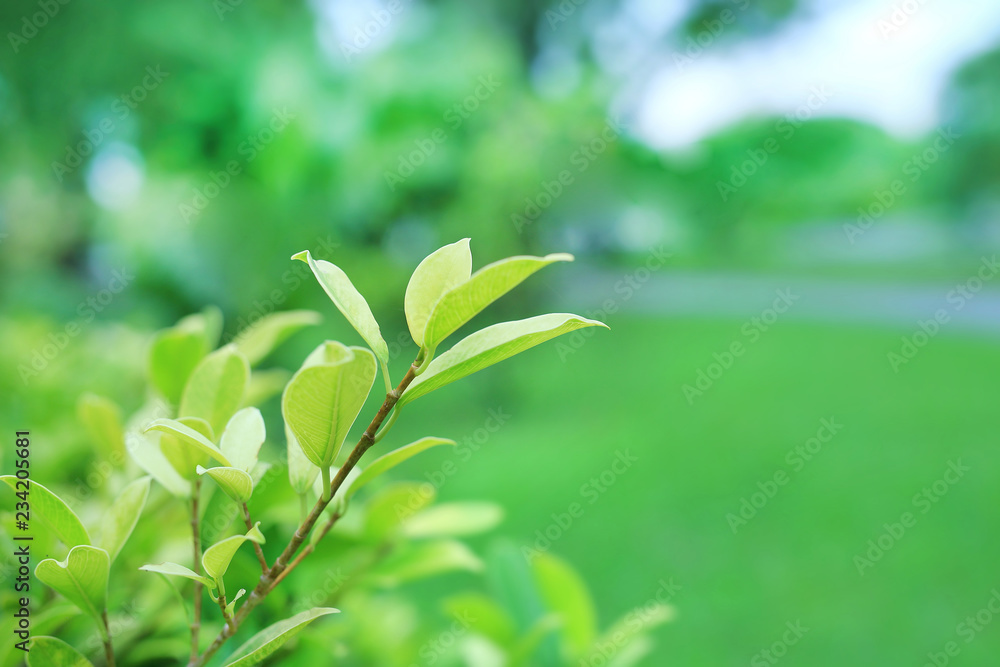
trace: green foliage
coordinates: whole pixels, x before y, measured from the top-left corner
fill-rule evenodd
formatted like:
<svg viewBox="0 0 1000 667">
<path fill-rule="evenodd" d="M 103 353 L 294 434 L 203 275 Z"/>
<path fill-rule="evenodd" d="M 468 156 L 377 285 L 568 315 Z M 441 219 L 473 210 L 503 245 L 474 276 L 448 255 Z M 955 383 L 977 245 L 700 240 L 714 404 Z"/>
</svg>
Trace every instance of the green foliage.
<svg viewBox="0 0 1000 667">
<path fill-rule="evenodd" d="M 35 575 L 40 581 L 53 589 L 75 604 L 80 610 L 89 615 L 97 622 L 104 632 L 101 618 L 104 611 L 107 597 L 110 566 L 110 558 L 108 552 L 103 549 L 91 546 L 81 545 L 72 548 L 64 561 L 60 562 L 53 559 L 42 560 L 36 568 Z"/>
<path fill-rule="evenodd" d="M 68 547 L 91 544 L 91 538 L 78 517 L 66 503 L 42 484 L 32 481 L 30 487 L 31 506 L 35 516 L 41 520 L 50 531 Z M 17 478 L 11 474 L 0 477 L 11 489 L 18 491 Z"/>
<path fill-rule="evenodd" d="M 112 562 L 116 559 L 135 527 L 146 504 L 151 484 L 151 477 L 146 476 L 134 481 L 125 488 L 106 513 L 102 523 L 100 546 L 107 551 Z"/>
<path fill-rule="evenodd" d="M 45 636 L 37 636 L 32 639 L 26 659 L 28 667 L 93 667 L 92 663 L 72 647 L 58 638 Z"/>
<path fill-rule="evenodd" d="M 232 559 L 236 552 L 244 542 L 250 541 L 259 544 L 265 544 L 265 536 L 259 531 L 259 521 L 244 535 L 231 536 L 213 545 L 206 550 L 202 558 L 202 563 L 204 570 L 208 576 L 213 578 L 217 587 L 224 590 L 222 579 L 228 569 Z"/>
<path fill-rule="evenodd" d="M 226 664 L 226 667 L 248 667 L 262 662 L 275 653 L 281 646 L 294 637 L 313 621 L 322 616 L 340 612 L 332 608 L 315 608 L 269 626 L 252 637 L 235 651 Z"/>
<path fill-rule="evenodd" d="M 192 372 L 185 386 L 180 405 L 179 414 L 184 417 L 195 417 L 203 419 L 212 427 L 213 433 L 221 433 L 229 420 L 243 404 L 250 375 L 249 362 L 239 351 L 235 345 L 228 345 L 206 356 Z"/>
</svg>

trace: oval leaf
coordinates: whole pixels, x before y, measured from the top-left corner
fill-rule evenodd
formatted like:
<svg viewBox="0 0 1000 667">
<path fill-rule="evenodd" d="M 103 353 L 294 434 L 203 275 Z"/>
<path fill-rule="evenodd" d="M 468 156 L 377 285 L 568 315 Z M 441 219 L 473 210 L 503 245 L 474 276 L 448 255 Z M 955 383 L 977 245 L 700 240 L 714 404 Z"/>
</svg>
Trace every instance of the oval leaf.
<svg viewBox="0 0 1000 667">
<path fill-rule="evenodd" d="M 26 658 L 28 667 L 93 667 L 92 663 L 71 646 L 58 638 L 46 636 L 40 636 L 32 638 Z"/>
<path fill-rule="evenodd" d="M 285 421 L 308 460 L 319 467 L 329 467 L 333 462 L 367 398 L 375 379 L 377 368 L 375 356 L 365 348 L 351 347 L 351 358 L 335 364 L 321 364 L 302 368 L 293 378 L 286 388 L 282 401 L 282 410 Z"/>
<path fill-rule="evenodd" d="M 272 313 L 261 318 L 256 322 L 240 332 L 234 340 L 237 349 L 245 355 L 251 366 L 255 365 L 259 362 L 285 340 L 302 328 L 318 324 L 321 320 L 320 314 L 310 310 L 297 310 Z"/>
<path fill-rule="evenodd" d="M 151 477 L 147 476 L 134 481 L 125 488 L 106 513 L 103 520 L 100 546 L 108 552 L 112 562 L 114 561 L 133 531 L 146 504 L 151 483 Z"/>
<path fill-rule="evenodd" d="M 215 588 L 215 582 L 209 578 L 199 575 L 185 566 L 170 562 L 166 562 L 156 565 L 150 564 L 140 567 L 139 570 L 174 576 L 179 576 L 201 582 L 210 588 Z"/>
<path fill-rule="evenodd" d="M 407 286 L 404 299 L 404 309 L 409 330 L 412 338 L 419 347 L 423 345 L 426 325 L 435 306 L 444 294 L 470 279 L 472 259 L 469 247 L 469 238 L 465 238 L 455 243 L 444 246 L 426 257 L 415 269 Z"/>
<path fill-rule="evenodd" d="M 191 416 L 203 419 L 209 423 L 214 433 L 218 434 L 223 431 L 227 422 L 243 403 L 249 379 L 250 372 L 248 360 L 237 350 L 236 345 L 227 345 L 204 358 L 193 371 L 185 386 L 180 405 L 179 415 L 183 417 Z"/>
<path fill-rule="evenodd" d="M 174 406 L 178 405 L 185 386 L 194 369 L 210 350 L 205 332 L 196 328 L 184 328 L 176 327 L 161 331 L 154 336 L 149 355 L 149 374 L 150 382 L 163 397 Z"/>
<path fill-rule="evenodd" d="M 248 502 L 251 497 L 253 489 L 253 481 L 249 473 L 235 467 L 216 467 L 208 469 L 198 466 L 197 471 L 199 475 L 208 474 L 231 499 L 240 504 Z"/>
<path fill-rule="evenodd" d="M 125 442 L 121 408 L 113 401 L 105 397 L 92 394 L 83 394 L 77 404 L 77 415 L 89 435 L 99 447 L 101 451 L 117 465 L 121 466 L 124 462 Z"/>
<path fill-rule="evenodd" d="M 266 437 L 266 431 L 264 421 L 259 410 L 253 407 L 249 407 L 240 410 L 230 419 L 222 434 L 219 448 L 222 454 L 229 460 L 232 467 L 248 472 L 256 465 L 259 451 Z"/>
<path fill-rule="evenodd" d="M 390 556 L 373 567 L 367 576 L 374 585 L 385 587 L 394 587 L 407 582 L 457 570 L 479 572 L 483 570 L 483 563 L 467 546 L 460 542 L 448 540 L 412 543 L 402 546 Z"/>
<path fill-rule="evenodd" d="M 167 419 L 158 419 L 151 422 L 144 431 L 159 431 L 176 437 L 185 444 L 214 459 L 225 466 L 231 466 L 231 462 L 225 456 L 207 437 L 190 426 L 177 420 Z"/>
<path fill-rule="evenodd" d="M 62 499 L 38 482 L 32 481 L 29 484 L 29 494 L 31 505 L 34 515 L 68 547 L 74 547 L 78 545 L 91 545 L 91 539 L 87 531 L 78 517 Z M 17 478 L 12 475 L 3 475 L 0 479 L 16 491 L 23 491 L 22 487 L 17 489 Z"/>
<path fill-rule="evenodd" d="M 538 270 L 555 262 L 574 260 L 572 256 L 563 252 L 542 257 L 524 256 L 510 257 L 488 265 L 479 270 L 467 280 L 442 296 L 438 301 L 428 319 L 423 336 L 423 347 L 432 351 L 447 337 L 501 296 L 512 289 Z"/>
<path fill-rule="evenodd" d="M 380 329 L 366 301 L 347 276 L 338 266 L 326 261 L 313 259 L 309 251 L 303 251 L 292 256 L 292 260 L 299 260 L 307 263 L 323 288 L 338 309 L 361 336 L 376 355 L 384 363 L 388 363 L 388 348 L 381 335 Z"/>
<path fill-rule="evenodd" d="M 426 509 L 413 516 L 403 524 L 403 535 L 413 538 L 438 537 L 456 537 L 478 534 L 494 529 L 502 520 L 504 515 L 503 508 L 494 502 L 463 502 L 443 503 Z"/>
<path fill-rule="evenodd" d="M 254 635 L 236 650 L 230 657 L 224 667 L 248 667 L 261 663 L 276 652 L 281 646 L 294 637 L 307 625 L 319 617 L 334 613 L 340 613 L 338 609 L 318 607 L 298 614 L 290 618 L 277 622 Z"/>
<path fill-rule="evenodd" d="M 567 654 L 575 660 L 585 654 L 592 647 L 597 631 L 597 618 L 595 606 L 589 591 L 579 574 L 563 561 L 547 553 L 538 552 L 533 555 L 531 564 L 538 589 L 548 609 L 562 619 L 561 631 Z"/>
<path fill-rule="evenodd" d="M 65 597 L 100 623 L 101 615 L 105 609 L 110 565 L 110 556 L 104 549 L 83 545 L 72 548 L 64 561 L 60 562 L 53 559 L 47 559 L 40 562 L 36 568 L 35 574 L 38 579 Z"/>
<path fill-rule="evenodd" d="M 227 570 L 232 559 L 239 547 L 246 541 L 251 541 L 264 545 L 265 539 L 259 528 L 260 522 L 258 522 L 244 535 L 238 535 L 227 538 L 209 547 L 203 555 L 202 562 L 205 573 L 217 581 L 221 580 Z"/>
<path fill-rule="evenodd" d="M 444 445 L 456 445 L 455 441 L 447 439 L 434 437 L 426 437 L 387 453 L 371 462 L 347 488 L 344 494 L 344 502 L 349 501 L 355 492 L 371 481 L 385 472 L 418 454 L 432 447 Z"/>
</svg>

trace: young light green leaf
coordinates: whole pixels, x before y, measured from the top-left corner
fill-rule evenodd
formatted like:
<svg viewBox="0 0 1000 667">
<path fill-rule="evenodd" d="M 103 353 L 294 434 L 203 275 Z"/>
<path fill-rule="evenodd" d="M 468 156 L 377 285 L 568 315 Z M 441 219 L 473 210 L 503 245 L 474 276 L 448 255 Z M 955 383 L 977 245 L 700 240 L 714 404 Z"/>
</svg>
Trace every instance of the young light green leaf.
<svg viewBox="0 0 1000 667">
<path fill-rule="evenodd" d="M 245 355 L 251 366 L 256 365 L 289 337 L 304 327 L 318 324 L 321 320 L 320 314 L 314 311 L 306 310 L 296 310 L 272 313 L 263 317 L 242 331 L 234 340 L 237 349 Z"/>
<path fill-rule="evenodd" d="M 35 574 L 38 579 L 65 597 L 100 623 L 101 615 L 105 609 L 110 565 L 110 555 L 103 549 L 91 546 L 81 545 L 72 548 L 64 561 L 60 562 L 53 559 L 47 559 L 40 562 L 36 568 Z"/>
<path fill-rule="evenodd" d="M 556 313 L 492 325 L 474 333 L 457 343 L 454 347 L 432 360 L 425 370 L 409 387 L 403 394 L 398 404 L 400 407 L 432 391 L 560 335 L 582 328 L 593 326 L 607 327 L 602 322 L 564 313 Z"/>
<path fill-rule="evenodd" d="M 439 537 L 455 537 L 479 534 L 493 529 L 503 520 L 503 508 L 495 503 L 469 501 L 463 502 L 444 503 L 427 508 L 403 523 L 403 535 L 414 538 Z"/>
<path fill-rule="evenodd" d="M 637 614 L 632 611 L 616 622 L 600 636 L 583 660 L 585 664 L 598 658 L 602 653 L 602 649 L 610 642 L 624 654 L 628 652 L 633 644 L 642 641 L 646 632 L 653 628 L 673 620 L 676 616 L 676 609 L 670 605 L 657 602 L 652 604 L 643 606 L 642 613 Z"/>
<path fill-rule="evenodd" d="M 116 465 L 120 466 L 124 463 L 125 447 L 124 431 L 121 408 L 113 401 L 105 397 L 88 393 L 81 396 L 77 404 L 77 415 L 91 438 L 100 448 L 104 455 L 112 460 Z"/>
<path fill-rule="evenodd" d="M 167 401 L 175 406 L 179 404 L 183 390 L 193 370 L 209 351 L 210 347 L 203 330 L 179 328 L 175 327 L 158 332 L 151 345 L 149 359 L 149 371 L 150 382 Z"/>
<path fill-rule="evenodd" d="M 227 570 L 232 559 L 239 547 L 246 541 L 250 541 L 264 545 L 265 539 L 259 528 L 260 522 L 258 522 L 244 535 L 238 535 L 227 538 L 209 547 L 203 555 L 202 562 L 203 568 L 206 573 L 218 582 L 221 580 Z"/>
<path fill-rule="evenodd" d="M 174 328 L 186 331 L 195 331 L 202 334 L 207 344 L 209 350 L 214 349 L 218 343 L 222 331 L 223 317 L 221 310 L 215 306 L 211 305 L 204 308 L 201 312 L 188 315 L 178 321 Z"/>
<path fill-rule="evenodd" d="M 164 434 L 160 432 L 143 433 L 139 431 L 127 431 L 126 436 L 126 447 L 131 457 L 142 470 L 153 477 L 157 482 L 173 495 L 180 498 L 185 498 L 191 496 L 191 485 L 176 470 L 160 449 L 160 443 Z"/>
<path fill-rule="evenodd" d="M 199 575 L 185 566 L 170 562 L 165 562 L 160 564 L 148 564 L 139 568 L 139 570 L 151 572 L 166 575 L 179 576 L 198 581 L 211 588 L 215 588 L 215 582 L 207 577 Z"/>
<path fill-rule="evenodd" d="M 236 603 L 245 595 L 246 589 L 241 588 L 237 592 L 232 598 L 229 602 L 226 607 L 227 612 L 229 615 L 233 615 L 235 610 Z"/>
<path fill-rule="evenodd" d="M 43 485 L 34 481 L 29 481 L 29 490 L 31 506 L 34 516 L 60 540 L 67 546 L 72 547 L 79 545 L 91 545 L 91 539 L 87 531 L 77 516 L 63 500 Z M 19 488 L 17 478 L 12 475 L 3 475 L 0 479 L 15 491 L 24 491 L 23 487 Z"/>
<path fill-rule="evenodd" d="M 418 454 L 432 447 L 444 445 L 456 445 L 455 441 L 447 439 L 434 437 L 426 437 L 403 446 L 376 459 L 363 469 L 362 473 L 349 485 L 344 493 L 344 502 L 349 501 L 355 492 L 371 481 L 385 472 Z"/>
<path fill-rule="evenodd" d="M 224 667 L 248 667 L 261 663 L 276 652 L 280 647 L 299 633 L 310 623 L 320 617 L 329 614 L 340 612 L 336 608 L 314 608 L 273 624 L 253 636 L 233 653 Z"/>
<path fill-rule="evenodd" d="M 266 436 L 265 425 L 259 409 L 252 407 L 240 409 L 230 420 L 222 434 L 219 448 L 222 454 L 228 458 L 232 467 L 248 472 L 252 470 L 258 459 L 258 454 Z"/>
<path fill-rule="evenodd" d="M 282 401 L 282 410 L 285 421 L 309 461 L 321 468 L 332 465 L 350 429 L 361 410 L 374 382 L 377 371 L 376 359 L 369 350 L 352 346 L 350 359 L 333 364 L 322 364 L 301 368 L 287 386 Z"/>
<path fill-rule="evenodd" d="M 226 466 L 232 465 L 226 456 L 210 441 L 208 437 L 191 426 L 178 420 L 166 419 L 161 418 L 153 421 L 146 427 L 145 432 L 152 431 L 158 431 L 175 436 L 184 443 Z"/>
<path fill-rule="evenodd" d="M 407 286 L 404 299 L 404 309 L 411 337 L 418 346 L 422 346 L 424 341 L 424 332 L 429 318 L 435 306 L 444 294 L 470 279 L 472 259 L 469 247 L 469 238 L 465 238 L 457 242 L 442 247 L 425 258 L 415 269 Z"/>
<path fill-rule="evenodd" d="M 208 474 L 231 499 L 240 504 L 248 502 L 252 494 L 253 488 L 253 482 L 249 473 L 234 467 L 215 467 L 208 469 L 198 465 L 197 470 L 198 475 Z"/>
<path fill-rule="evenodd" d="M 380 328 L 363 296 L 359 293 L 345 273 L 338 266 L 326 261 L 313 259 L 309 251 L 303 251 L 292 256 L 292 260 L 299 260 L 308 264 L 322 287 L 338 309 L 361 336 L 376 355 L 384 363 L 388 363 L 388 348 L 381 335 Z"/>
<path fill-rule="evenodd" d="M 367 541 L 374 543 L 381 543 L 398 532 L 401 525 L 410 517 L 433 503 L 436 498 L 436 491 L 433 484 L 412 482 L 396 482 L 381 488 L 368 499 L 365 505 L 365 519 L 362 532 Z"/>
<path fill-rule="evenodd" d="M 242 407 L 259 406 L 272 397 L 280 393 L 291 377 L 291 373 L 283 368 L 272 368 L 264 370 L 256 369 L 252 371 Z"/>
<path fill-rule="evenodd" d="M 172 467 L 185 479 L 190 481 L 197 478 L 196 468 L 200 465 L 208 465 L 212 456 L 200 445 L 194 444 L 172 432 L 160 431 L 159 448 Z M 194 417 L 180 417 L 176 422 L 195 431 L 210 443 L 214 441 L 214 435 L 210 426 L 205 420 Z"/>
<path fill-rule="evenodd" d="M 534 555 L 531 563 L 535 580 L 539 591 L 548 609 L 562 619 L 561 627 L 565 653 L 574 660 L 582 656 L 592 647 L 597 631 L 597 618 L 595 606 L 588 590 L 580 575 L 565 562 L 547 553 L 539 552 Z"/>
<path fill-rule="evenodd" d="M 230 344 L 210 354 L 201 361 L 191 374 L 185 386 L 181 399 L 179 415 L 183 417 L 190 416 L 202 418 L 211 425 L 213 432 L 217 434 L 222 432 L 227 422 L 243 403 L 250 374 L 249 364 L 246 358 L 237 349 L 235 345 Z"/>
<path fill-rule="evenodd" d="M 306 492 L 313 484 L 319 473 L 319 468 L 311 463 L 306 457 L 292 432 L 286 424 L 285 428 L 289 478 L 290 484 L 296 494 L 300 495 Z"/>
<path fill-rule="evenodd" d="M 456 541 L 443 540 L 413 543 L 401 547 L 386 559 L 372 568 L 367 576 L 373 584 L 382 587 L 391 588 L 407 582 L 457 570 L 480 572 L 483 568 L 482 561 L 465 545 Z"/>
<path fill-rule="evenodd" d="M 48 636 L 37 636 L 32 638 L 26 658 L 28 667 L 93 667 L 93 664 L 71 646 L 60 639 Z"/>
<path fill-rule="evenodd" d="M 146 476 L 132 482 L 124 489 L 105 514 L 102 524 L 100 546 L 108 552 L 112 562 L 114 561 L 134 529 L 145 506 L 150 488 L 152 477 Z"/>
<path fill-rule="evenodd" d="M 508 647 L 516 640 L 517 630 L 514 621 L 508 612 L 496 600 L 482 593 L 474 592 L 467 592 L 452 596 L 444 601 L 443 606 L 450 616 L 457 618 L 469 617 L 474 619 L 472 626 L 475 632 L 488 638 L 496 645 L 502 647 Z"/>
<path fill-rule="evenodd" d="M 523 256 L 510 257 L 483 267 L 467 280 L 442 296 L 437 302 L 429 316 L 423 336 L 423 348 L 434 351 L 438 344 L 501 296 L 512 289 L 538 270 L 554 262 L 574 260 L 571 254 L 557 253 L 543 257 Z"/>
</svg>

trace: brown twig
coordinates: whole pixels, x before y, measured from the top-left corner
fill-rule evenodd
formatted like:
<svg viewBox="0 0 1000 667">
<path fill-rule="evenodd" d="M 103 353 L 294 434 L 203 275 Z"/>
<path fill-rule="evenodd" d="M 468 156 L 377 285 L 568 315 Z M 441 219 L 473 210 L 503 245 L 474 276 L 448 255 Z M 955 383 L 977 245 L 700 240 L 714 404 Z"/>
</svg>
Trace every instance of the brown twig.
<svg viewBox="0 0 1000 667">
<path fill-rule="evenodd" d="M 102 637 L 104 648 L 107 667 L 115 667 L 115 656 L 112 642 L 108 617 L 106 608 L 102 612 L 102 621 L 104 628 L 103 636 Z"/>
<path fill-rule="evenodd" d="M 199 511 L 199 499 L 201 484 L 201 479 L 194 479 L 193 486 L 191 523 L 192 533 L 194 562 L 193 569 L 196 574 L 201 574 L 201 553 Z M 199 639 L 202 610 L 203 584 L 199 581 L 194 582 L 194 608 L 191 626 L 191 661 L 197 660 L 199 649 Z"/>
<path fill-rule="evenodd" d="M 267 573 L 269 569 L 266 559 L 261 546 L 256 542 L 252 542 L 257 557 L 262 569 L 262 573 Z M 252 529 L 254 525 L 251 518 L 247 503 L 242 503 L 243 518 L 248 531 Z"/>
</svg>

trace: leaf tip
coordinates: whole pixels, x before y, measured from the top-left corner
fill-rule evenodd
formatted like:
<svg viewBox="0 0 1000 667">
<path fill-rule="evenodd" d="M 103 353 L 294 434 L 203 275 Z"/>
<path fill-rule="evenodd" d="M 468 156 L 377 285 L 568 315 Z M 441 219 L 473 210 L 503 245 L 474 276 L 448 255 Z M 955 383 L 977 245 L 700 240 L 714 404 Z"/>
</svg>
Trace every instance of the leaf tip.
<svg viewBox="0 0 1000 667">
<path fill-rule="evenodd" d="M 308 263 L 311 258 L 310 252 L 308 250 L 304 250 L 290 256 L 292 260 L 298 260 L 303 262 Z"/>
</svg>

